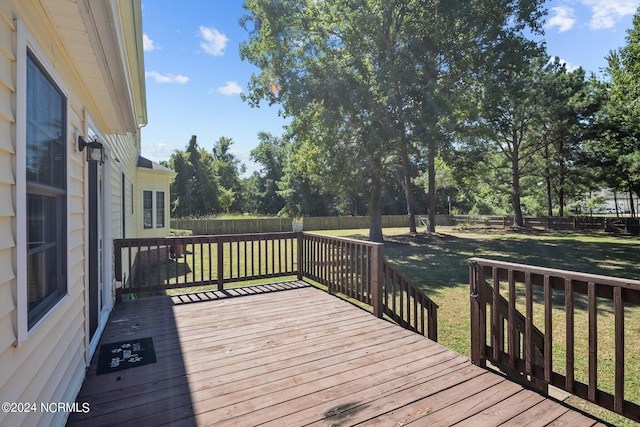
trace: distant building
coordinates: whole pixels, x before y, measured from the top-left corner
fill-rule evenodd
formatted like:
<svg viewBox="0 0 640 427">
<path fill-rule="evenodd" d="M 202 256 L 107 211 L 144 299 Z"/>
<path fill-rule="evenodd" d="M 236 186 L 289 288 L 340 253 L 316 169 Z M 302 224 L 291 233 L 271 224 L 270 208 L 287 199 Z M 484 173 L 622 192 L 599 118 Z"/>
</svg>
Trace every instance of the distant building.
<svg viewBox="0 0 640 427">
<path fill-rule="evenodd" d="M 631 211 L 631 202 L 628 193 L 616 193 L 610 189 L 604 188 L 599 190 L 586 193 L 583 200 L 583 205 L 586 205 L 589 200 L 595 197 L 601 197 L 605 200 L 605 204 L 601 210 L 592 212 L 595 214 L 615 214 L 616 212 L 620 214 L 629 214 Z M 640 205 L 640 200 L 634 199 L 633 201 L 636 213 L 638 212 L 638 208 Z M 618 209 L 616 210 L 616 203 Z"/>
</svg>

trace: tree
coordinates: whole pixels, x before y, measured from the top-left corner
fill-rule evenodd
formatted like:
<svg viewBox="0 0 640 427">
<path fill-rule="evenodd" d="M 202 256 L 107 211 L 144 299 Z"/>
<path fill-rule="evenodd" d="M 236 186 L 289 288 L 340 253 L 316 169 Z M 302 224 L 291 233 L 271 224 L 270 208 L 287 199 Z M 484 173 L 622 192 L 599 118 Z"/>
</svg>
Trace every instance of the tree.
<svg viewBox="0 0 640 427">
<path fill-rule="evenodd" d="M 588 138 L 591 124 L 602 103 L 602 94 L 594 77 L 588 80 L 582 68 L 569 72 L 559 58 L 554 58 L 546 67 L 541 80 L 543 112 L 541 127 L 545 144 L 542 153 L 544 163 L 543 174 L 545 182 L 547 215 L 552 217 L 554 204 L 558 206 L 558 216 L 563 216 L 567 197 L 575 197 L 584 193 L 584 180 L 589 174 L 579 162 L 583 149 L 583 141 Z"/>
<path fill-rule="evenodd" d="M 282 104 L 282 112 L 294 116 L 295 134 L 305 143 L 323 147 L 314 153 L 346 166 L 342 171 L 362 170 L 361 179 L 367 179 L 369 191 L 370 240 L 382 242 L 381 217 L 385 170 L 394 155 L 399 154 L 403 160 L 405 176 L 413 169 L 407 159 L 410 145 L 420 139 L 428 145 L 430 175 L 435 184 L 434 160 L 438 144 L 446 141 L 443 116 L 456 92 L 463 89 L 461 75 L 480 74 L 479 64 L 496 61 L 495 55 L 513 47 L 512 39 L 527 30 L 539 29 L 541 0 L 504 1 L 489 8 L 483 2 L 415 0 L 334 2 L 247 0 L 244 7 L 252 13 L 244 20 L 245 28 L 252 22 L 250 41 L 241 45 L 241 56 L 261 69 L 260 74 L 252 76 L 246 100 L 256 107 L 262 100 Z M 430 215 L 435 215 L 435 187 L 430 186 Z M 406 192 L 411 193 L 410 179 L 405 178 Z"/>
<path fill-rule="evenodd" d="M 168 165 L 177 173 L 171 188 L 171 196 L 174 214 L 178 217 L 207 215 L 219 211 L 218 195 L 219 195 L 218 183 L 213 168 L 213 157 L 205 150 L 199 147 L 197 143 L 197 137 L 193 134 L 184 152 L 176 150 L 171 156 Z"/>
<path fill-rule="evenodd" d="M 222 137 L 215 142 L 212 150 L 213 160 L 213 170 L 218 180 L 220 194 L 225 201 L 223 210 L 228 211 L 243 212 L 245 205 L 245 198 L 243 192 L 243 187 L 241 182 L 240 175 L 245 172 L 246 168 L 235 155 L 230 152 L 230 148 L 233 143 L 232 138 Z"/>
<path fill-rule="evenodd" d="M 512 64 L 511 70 L 504 66 L 503 72 L 484 80 L 482 89 L 484 93 L 482 100 L 481 115 L 478 121 L 479 126 L 480 142 L 486 146 L 488 168 L 486 176 L 495 191 L 509 193 L 514 219 L 514 226 L 524 227 L 524 218 L 522 210 L 522 197 L 523 193 L 522 178 L 535 174 L 540 168 L 540 154 L 545 142 L 540 131 L 543 124 L 544 109 L 540 88 L 544 81 L 546 57 L 540 56 L 532 63 L 525 63 L 520 55 L 516 55 L 506 60 Z"/>
<path fill-rule="evenodd" d="M 332 198 L 323 192 L 321 185 L 317 182 L 317 178 L 312 175 L 307 168 L 304 159 L 304 154 L 294 148 L 293 145 L 289 145 L 289 151 L 284 168 L 282 177 L 278 182 L 279 194 L 283 199 L 285 204 L 281 212 L 284 215 L 293 217 L 310 216 L 325 216 L 331 213 L 330 203 Z"/>
<path fill-rule="evenodd" d="M 356 160 L 366 158 L 371 191 L 369 205 L 371 221 L 370 236 L 371 241 L 382 241 L 381 223 L 383 160 L 388 151 L 389 137 L 386 117 L 388 93 L 384 77 L 387 67 L 387 58 L 383 35 L 389 26 L 382 3 L 373 5 L 338 2 L 274 2 L 251 0 L 244 4 L 254 15 L 254 22 L 259 21 L 259 28 L 249 42 L 242 46 L 241 55 L 262 69 L 261 75 L 252 77 L 249 98 L 255 105 L 265 98 L 282 103 L 287 114 L 299 117 L 315 113 L 314 122 L 321 126 L 326 135 L 315 143 L 328 144 L 323 152 L 329 152 L 332 145 L 341 145 L 344 141 L 357 150 Z M 305 137 L 305 126 L 296 128 L 296 134 Z"/>
<path fill-rule="evenodd" d="M 288 145 L 284 139 L 280 137 L 275 137 L 266 132 L 260 132 L 258 135 L 259 145 L 250 152 L 251 159 L 262 166 L 259 172 L 254 173 L 253 177 L 255 190 L 256 206 L 256 211 L 260 213 L 269 214 L 278 214 L 285 205 L 284 199 L 279 194 L 278 182 L 281 180 L 288 155 Z"/>
<path fill-rule="evenodd" d="M 628 32 L 626 39 L 627 44 L 618 50 L 611 52 L 607 58 L 608 63 L 607 72 L 610 78 L 608 102 L 603 109 L 600 121 L 602 132 L 601 138 L 592 145 L 593 151 L 598 153 L 601 157 L 595 159 L 608 166 L 607 183 L 614 189 L 624 189 L 628 191 L 631 201 L 632 215 L 635 215 L 633 199 L 633 195 L 640 196 L 640 8 L 633 18 L 633 26 Z"/>
</svg>

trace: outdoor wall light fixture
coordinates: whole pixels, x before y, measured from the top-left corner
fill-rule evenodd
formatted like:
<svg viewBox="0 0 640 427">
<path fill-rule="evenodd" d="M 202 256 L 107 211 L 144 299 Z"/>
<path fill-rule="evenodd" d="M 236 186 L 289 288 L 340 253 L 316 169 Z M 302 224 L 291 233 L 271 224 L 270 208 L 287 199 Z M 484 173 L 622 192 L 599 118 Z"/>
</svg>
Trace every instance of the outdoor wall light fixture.
<svg viewBox="0 0 640 427">
<path fill-rule="evenodd" d="M 103 144 L 98 141 L 96 136 L 92 141 L 87 142 L 81 137 L 83 136 L 78 136 L 78 148 L 81 153 L 86 147 L 87 150 L 86 158 L 88 162 L 95 162 L 100 164 L 104 164 L 105 153 L 105 149 Z"/>
</svg>

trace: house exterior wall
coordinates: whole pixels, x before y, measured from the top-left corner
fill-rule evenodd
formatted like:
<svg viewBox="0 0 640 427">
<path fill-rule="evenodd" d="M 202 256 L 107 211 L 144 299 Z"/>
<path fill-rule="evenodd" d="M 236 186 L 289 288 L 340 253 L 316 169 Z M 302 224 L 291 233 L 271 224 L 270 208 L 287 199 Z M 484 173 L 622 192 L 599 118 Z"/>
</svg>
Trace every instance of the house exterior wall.
<svg viewBox="0 0 640 427">
<path fill-rule="evenodd" d="M 110 100 L 94 95 L 82 74 L 82 64 L 75 63 L 71 58 L 70 49 L 50 20 L 51 10 L 43 10 L 43 4 L 50 6 L 55 2 L 35 0 L 2 0 L 0 4 L 0 402 L 36 404 L 35 411 L 0 412 L 0 425 L 21 426 L 47 426 L 64 425 L 68 414 L 63 411 L 43 411 L 40 404 L 73 403 L 80 388 L 92 353 L 88 336 L 87 280 L 88 222 L 88 168 L 84 152 L 78 151 L 77 135 L 85 136 L 89 127 L 101 135 L 108 152 L 105 169 L 108 216 L 105 250 L 110 253 L 111 239 L 122 237 L 123 229 L 130 230 L 132 238 L 137 226 L 131 203 L 134 195 L 131 188 L 136 179 L 136 161 L 139 149 L 139 135 L 135 127 L 112 124 L 110 118 L 103 115 L 101 106 Z M 66 295 L 29 331 L 24 324 L 26 252 L 22 250 L 27 244 L 20 241 L 25 223 L 24 216 L 25 196 L 20 186 L 21 176 L 20 152 L 25 143 L 24 120 L 21 116 L 21 82 L 27 79 L 22 75 L 21 60 L 24 56 L 25 37 L 45 69 L 59 84 L 67 99 L 67 133 L 66 137 L 67 177 L 67 271 Z M 56 2 L 55 7 L 72 7 L 78 13 L 76 1 Z M 110 263 L 106 280 L 113 282 Z M 122 6 L 125 0 L 109 3 Z M 127 209 L 122 217 L 122 206 Z M 123 177 L 125 181 L 123 200 Z"/>
<path fill-rule="evenodd" d="M 142 168 L 138 168 L 135 196 L 136 202 L 136 218 L 137 237 L 145 238 L 160 237 L 168 237 L 170 233 L 170 204 L 169 195 L 170 185 L 173 175 L 169 175 L 165 173 L 160 173 Z M 165 218 L 164 227 L 143 228 L 143 191 L 151 191 L 157 194 L 159 191 L 164 193 Z"/>
</svg>

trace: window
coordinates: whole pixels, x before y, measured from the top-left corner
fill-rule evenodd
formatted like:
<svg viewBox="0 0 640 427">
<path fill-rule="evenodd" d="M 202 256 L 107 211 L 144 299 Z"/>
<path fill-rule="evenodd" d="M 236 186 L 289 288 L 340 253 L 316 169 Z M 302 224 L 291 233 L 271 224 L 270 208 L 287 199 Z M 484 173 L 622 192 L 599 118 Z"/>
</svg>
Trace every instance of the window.
<svg viewBox="0 0 640 427">
<path fill-rule="evenodd" d="M 156 228 L 165 228 L 165 201 L 164 192 L 160 191 L 156 191 Z"/>
<path fill-rule="evenodd" d="M 26 269 L 28 312 L 28 329 L 32 328 L 67 292 L 67 176 L 66 170 L 67 100 L 63 93 L 33 54 L 28 50 L 26 60 L 26 249 Z"/>
<path fill-rule="evenodd" d="M 143 227 L 146 229 L 153 228 L 153 192 L 145 190 L 143 193 Z"/>
<path fill-rule="evenodd" d="M 161 191 L 143 190 L 143 229 L 160 228 L 165 228 L 165 192 Z"/>
</svg>

